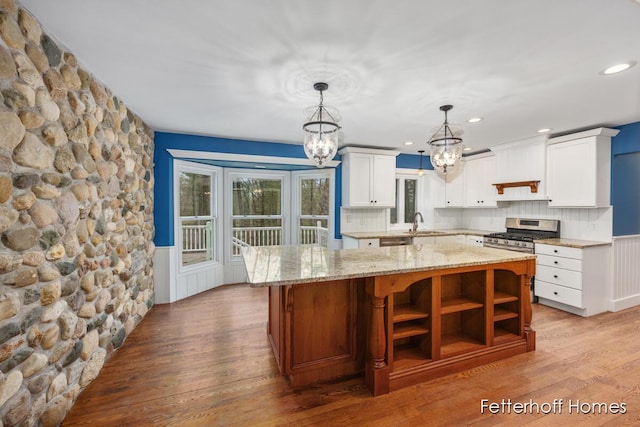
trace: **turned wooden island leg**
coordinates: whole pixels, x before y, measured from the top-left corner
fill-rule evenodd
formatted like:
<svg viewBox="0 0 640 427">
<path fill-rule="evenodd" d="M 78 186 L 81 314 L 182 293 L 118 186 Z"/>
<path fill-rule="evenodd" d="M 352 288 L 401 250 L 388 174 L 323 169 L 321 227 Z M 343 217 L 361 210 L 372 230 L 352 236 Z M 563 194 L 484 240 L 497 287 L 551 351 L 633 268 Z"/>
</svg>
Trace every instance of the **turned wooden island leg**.
<svg viewBox="0 0 640 427">
<path fill-rule="evenodd" d="M 530 294 L 531 276 L 524 275 L 526 276 L 522 276 L 522 298 L 524 306 L 524 311 L 523 315 L 524 319 L 524 332 L 526 340 L 526 351 L 535 351 L 536 334 L 535 330 L 533 330 L 531 326 L 532 318 L 532 308 L 530 298 Z"/>
<path fill-rule="evenodd" d="M 386 346 L 386 338 L 384 317 L 385 303 L 385 299 L 374 295 L 374 291 L 373 280 L 367 282 L 367 292 L 370 298 L 371 312 L 368 339 L 368 352 L 365 367 L 365 380 L 369 389 L 374 396 L 389 393 L 389 387 L 388 366 L 385 360 Z"/>
</svg>

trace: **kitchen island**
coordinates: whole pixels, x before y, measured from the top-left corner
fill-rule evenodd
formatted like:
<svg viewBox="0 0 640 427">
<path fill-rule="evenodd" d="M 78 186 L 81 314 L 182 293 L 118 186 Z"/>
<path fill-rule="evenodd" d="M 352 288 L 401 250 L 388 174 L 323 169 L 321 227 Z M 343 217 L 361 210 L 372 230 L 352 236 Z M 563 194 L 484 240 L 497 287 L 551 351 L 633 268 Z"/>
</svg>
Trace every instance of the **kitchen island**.
<svg viewBox="0 0 640 427">
<path fill-rule="evenodd" d="M 374 396 L 396 389 L 535 349 L 535 332 L 531 329 L 530 280 L 535 270 L 535 255 L 457 244 L 426 244 L 382 248 L 331 250 L 316 246 L 276 246 L 243 248 L 243 257 L 251 286 L 269 286 L 269 315 L 267 332 L 280 372 L 289 378 L 294 387 L 365 372 L 365 382 Z"/>
</svg>

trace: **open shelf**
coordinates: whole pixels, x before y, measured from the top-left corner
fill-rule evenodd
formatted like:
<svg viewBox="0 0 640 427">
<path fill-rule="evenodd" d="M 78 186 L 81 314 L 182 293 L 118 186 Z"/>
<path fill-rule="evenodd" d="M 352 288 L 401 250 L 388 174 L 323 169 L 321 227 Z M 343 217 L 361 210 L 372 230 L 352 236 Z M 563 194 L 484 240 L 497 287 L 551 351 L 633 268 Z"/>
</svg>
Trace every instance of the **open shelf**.
<svg viewBox="0 0 640 427">
<path fill-rule="evenodd" d="M 456 354 L 469 352 L 486 347 L 483 343 L 468 335 L 456 334 L 448 334 L 442 336 L 441 343 L 441 357 L 451 356 Z"/>
<path fill-rule="evenodd" d="M 532 194 L 533 193 L 537 193 L 538 189 L 539 180 L 533 180 L 529 181 L 523 181 L 513 182 L 501 183 L 497 183 L 491 184 L 496 187 L 498 194 L 504 194 L 504 188 L 525 187 L 529 187 Z"/>
<path fill-rule="evenodd" d="M 494 310 L 494 322 L 496 322 L 519 317 L 518 316 L 518 313 L 502 308 L 496 307 Z"/>
<path fill-rule="evenodd" d="M 413 345 L 409 344 L 399 345 L 394 347 L 394 357 L 393 372 L 397 372 L 428 363 L 432 361 L 432 359 L 428 358 L 420 349 Z"/>
<path fill-rule="evenodd" d="M 483 304 L 477 301 L 468 298 L 460 297 L 448 297 L 442 298 L 441 305 L 441 314 L 448 314 L 473 309 L 482 308 Z"/>
<path fill-rule="evenodd" d="M 494 345 L 496 345 L 519 339 L 522 337 L 509 331 L 505 329 L 499 328 L 495 328 L 494 333 Z"/>
<path fill-rule="evenodd" d="M 400 339 L 418 335 L 428 334 L 430 330 L 418 322 L 406 322 L 404 323 L 395 325 L 393 333 L 393 339 Z"/>
<path fill-rule="evenodd" d="M 494 304 L 501 304 L 509 302 L 518 301 L 518 296 L 516 295 L 512 295 L 505 292 L 496 291 L 494 294 Z"/>
<path fill-rule="evenodd" d="M 395 323 L 418 319 L 427 318 L 429 314 L 421 310 L 414 305 L 410 304 L 401 304 L 394 307 L 393 322 Z"/>
</svg>

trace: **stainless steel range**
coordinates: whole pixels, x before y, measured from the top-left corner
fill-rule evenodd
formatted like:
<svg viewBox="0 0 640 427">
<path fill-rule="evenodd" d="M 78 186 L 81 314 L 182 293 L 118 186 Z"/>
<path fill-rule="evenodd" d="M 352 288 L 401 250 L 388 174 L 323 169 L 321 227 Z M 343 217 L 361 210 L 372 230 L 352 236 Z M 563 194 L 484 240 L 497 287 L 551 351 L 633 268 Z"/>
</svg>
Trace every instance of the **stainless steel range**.
<svg viewBox="0 0 640 427">
<path fill-rule="evenodd" d="M 535 253 L 534 240 L 549 238 L 556 238 L 560 237 L 560 220 L 538 219 L 506 218 L 505 224 L 506 228 L 506 232 L 492 233 L 484 236 L 484 241 L 483 246 L 527 253 Z"/>
</svg>

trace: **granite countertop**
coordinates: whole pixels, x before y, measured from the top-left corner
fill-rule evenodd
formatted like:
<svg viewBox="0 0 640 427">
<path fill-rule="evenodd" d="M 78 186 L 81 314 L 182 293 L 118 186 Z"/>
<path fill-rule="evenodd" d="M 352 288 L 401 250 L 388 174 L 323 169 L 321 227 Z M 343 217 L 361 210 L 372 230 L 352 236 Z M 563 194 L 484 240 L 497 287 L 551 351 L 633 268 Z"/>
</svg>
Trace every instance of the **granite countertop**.
<svg viewBox="0 0 640 427">
<path fill-rule="evenodd" d="M 417 233 L 396 229 L 398 230 L 380 231 L 350 232 L 343 232 L 342 235 L 358 239 L 393 237 L 418 237 L 459 235 L 460 234 L 482 236 L 493 232 L 489 231 L 466 229 L 452 229 L 442 230 L 418 229 Z"/>
<path fill-rule="evenodd" d="M 535 255 L 489 248 L 458 244 L 426 244 L 377 248 L 331 250 L 313 245 L 244 247 L 242 253 L 249 280 L 250 286 L 277 286 L 376 276 L 404 272 L 421 271 L 535 259 Z"/>
<path fill-rule="evenodd" d="M 577 248 L 585 248 L 599 246 L 608 246 L 612 244 L 611 242 L 601 241 L 592 241 L 575 239 L 559 238 L 552 238 L 548 239 L 534 240 L 535 243 L 552 245 L 559 246 L 563 246 Z"/>
</svg>

